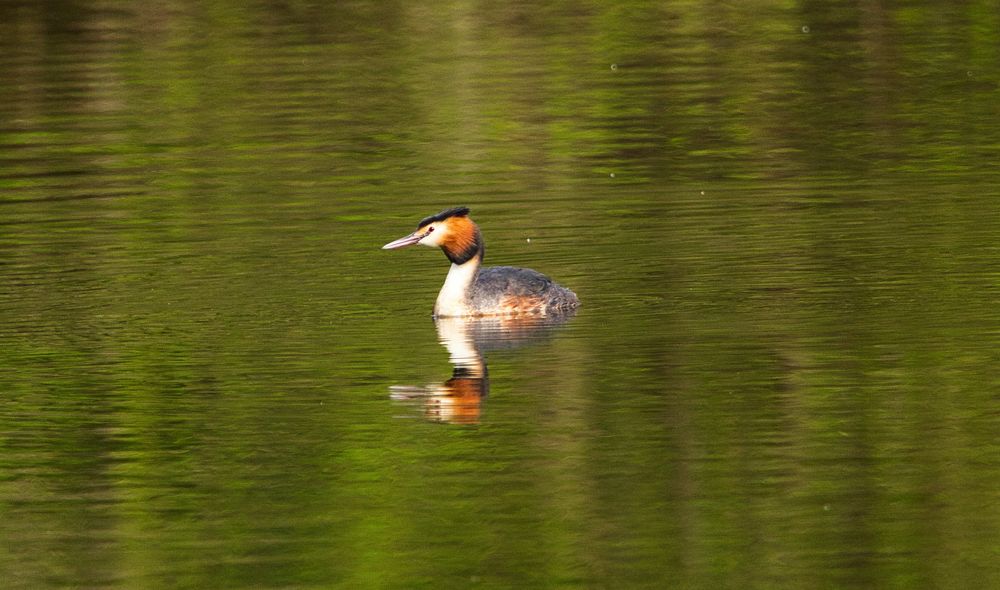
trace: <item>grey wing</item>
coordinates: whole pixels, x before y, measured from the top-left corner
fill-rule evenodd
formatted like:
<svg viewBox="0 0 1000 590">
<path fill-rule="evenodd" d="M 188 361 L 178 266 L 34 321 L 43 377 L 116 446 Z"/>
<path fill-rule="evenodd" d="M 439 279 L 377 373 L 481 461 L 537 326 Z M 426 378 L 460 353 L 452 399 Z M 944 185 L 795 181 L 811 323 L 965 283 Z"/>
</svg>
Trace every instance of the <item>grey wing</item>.
<svg viewBox="0 0 1000 590">
<path fill-rule="evenodd" d="M 553 282 L 550 278 L 534 270 L 516 267 L 500 266 L 481 269 L 474 286 L 474 298 L 484 304 L 497 304 L 505 298 L 513 296 L 543 302 L 542 307 L 552 309 L 577 307 L 578 300 L 575 294 Z"/>
<path fill-rule="evenodd" d="M 502 293 L 506 295 L 520 295 L 527 296 L 543 294 L 555 284 L 547 276 L 530 269 L 506 266 L 488 267 L 481 270 L 477 282 L 477 286 L 494 293 Z"/>
</svg>

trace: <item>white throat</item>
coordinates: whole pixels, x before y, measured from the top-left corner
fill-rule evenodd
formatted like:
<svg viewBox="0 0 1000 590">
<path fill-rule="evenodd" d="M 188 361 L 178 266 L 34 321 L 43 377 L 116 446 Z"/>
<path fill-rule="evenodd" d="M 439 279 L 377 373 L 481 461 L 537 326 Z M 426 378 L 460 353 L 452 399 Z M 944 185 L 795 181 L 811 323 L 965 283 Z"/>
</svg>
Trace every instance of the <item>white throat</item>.
<svg viewBox="0 0 1000 590">
<path fill-rule="evenodd" d="M 435 304 L 434 313 L 435 317 L 454 317 L 472 315 L 468 302 L 468 295 L 469 289 L 476 276 L 480 263 L 480 257 L 476 256 L 464 264 L 452 264 Z"/>
</svg>

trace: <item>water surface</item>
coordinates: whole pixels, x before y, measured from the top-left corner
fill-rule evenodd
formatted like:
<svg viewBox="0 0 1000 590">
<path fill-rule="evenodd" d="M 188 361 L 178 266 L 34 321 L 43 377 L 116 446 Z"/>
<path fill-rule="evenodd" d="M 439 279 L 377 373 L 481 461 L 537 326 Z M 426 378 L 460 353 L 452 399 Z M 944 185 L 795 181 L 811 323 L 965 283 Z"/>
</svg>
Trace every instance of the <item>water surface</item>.
<svg viewBox="0 0 1000 590">
<path fill-rule="evenodd" d="M 964 588 L 1000 586 L 998 357 L 1000 284 L 997 150 L 1000 145 L 1000 17 L 991 3 L 652 4 L 491 6 L 457 1 L 431 9 L 365 1 L 329 5 L 169 1 L 147 6 L 73 2 L 0 4 L 0 575 L 6 588 L 440 588 L 445 587 Z M 431 249 L 378 250 L 425 216 L 455 205 L 469 205 L 488 242 L 487 263 L 531 266 L 578 292 L 584 305 L 562 323 L 442 325 L 429 316 L 448 261 Z"/>
</svg>

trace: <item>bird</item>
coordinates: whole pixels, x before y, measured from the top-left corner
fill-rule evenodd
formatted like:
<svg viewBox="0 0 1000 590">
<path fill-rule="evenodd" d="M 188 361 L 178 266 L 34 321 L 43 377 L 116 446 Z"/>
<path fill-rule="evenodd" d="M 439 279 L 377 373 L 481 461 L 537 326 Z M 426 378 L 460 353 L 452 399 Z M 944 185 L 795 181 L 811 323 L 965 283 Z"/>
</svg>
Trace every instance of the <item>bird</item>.
<svg viewBox="0 0 1000 590">
<path fill-rule="evenodd" d="M 454 207 L 422 219 L 414 232 L 384 245 L 381 249 L 392 250 L 418 244 L 431 247 L 440 247 L 452 264 L 434 306 L 433 317 L 546 316 L 570 312 L 579 306 L 579 299 L 573 291 L 557 284 L 548 277 L 534 270 L 508 266 L 482 267 L 485 245 L 479 226 L 469 217 L 469 207 Z"/>
</svg>

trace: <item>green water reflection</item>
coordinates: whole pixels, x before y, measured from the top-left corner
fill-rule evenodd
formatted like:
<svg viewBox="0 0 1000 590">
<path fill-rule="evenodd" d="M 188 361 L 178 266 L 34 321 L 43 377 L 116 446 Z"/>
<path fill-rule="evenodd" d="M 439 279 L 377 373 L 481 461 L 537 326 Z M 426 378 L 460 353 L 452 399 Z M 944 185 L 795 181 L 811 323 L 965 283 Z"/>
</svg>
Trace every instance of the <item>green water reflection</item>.
<svg viewBox="0 0 1000 590">
<path fill-rule="evenodd" d="M 447 588 L 451 587 L 968 588 L 1000 586 L 999 312 L 1000 279 L 997 152 L 1000 147 L 1000 14 L 990 2 L 519 3 L 513 6 L 463 2 L 419 6 L 397 3 L 0 2 L 0 554 L 3 588 Z M 489 244 L 487 263 L 531 266 L 578 292 L 584 305 L 570 322 L 521 337 L 485 338 L 436 326 L 428 316 L 448 264 L 437 254 L 392 255 L 378 250 L 404 226 L 448 206 L 469 205 Z"/>
</svg>

